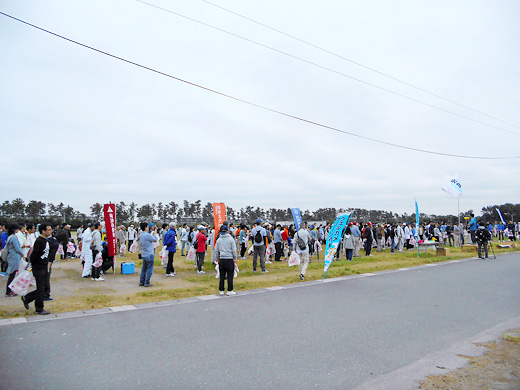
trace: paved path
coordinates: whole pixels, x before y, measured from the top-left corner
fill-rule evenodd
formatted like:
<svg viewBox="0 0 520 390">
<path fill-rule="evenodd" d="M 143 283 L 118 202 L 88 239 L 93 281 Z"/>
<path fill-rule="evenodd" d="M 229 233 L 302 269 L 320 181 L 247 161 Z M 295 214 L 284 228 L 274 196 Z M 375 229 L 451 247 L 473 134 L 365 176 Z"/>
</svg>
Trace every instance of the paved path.
<svg viewBox="0 0 520 390">
<path fill-rule="evenodd" d="M 509 254 L 494 260 L 469 260 L 337 280 L 296 285 L 283 289 L 212 299 L 194 299 L 152 308 L 0 326 L 1 353 L 0 380 L 1 388 L 76 389 L 190 389 L 194 388 L 229 389 L 351 389 L 377 380 L 496 325 L 520 316 L 520 254 Z"/>
</svg>

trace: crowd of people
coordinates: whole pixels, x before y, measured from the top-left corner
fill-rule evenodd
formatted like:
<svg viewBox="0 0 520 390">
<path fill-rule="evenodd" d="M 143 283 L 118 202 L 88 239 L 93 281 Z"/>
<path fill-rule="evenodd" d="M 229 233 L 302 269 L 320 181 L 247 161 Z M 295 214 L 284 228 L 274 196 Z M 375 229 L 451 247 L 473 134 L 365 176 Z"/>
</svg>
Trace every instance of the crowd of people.
<svg viewBox="0 0 520 390">
<path fill-rule="evenodd" d="M 211 264 L 216 267 L 220 294 L 226 294 L 225 284 L 227 280 L 227 295 L 234 295 L 233 280 L 238 271 L 237 258 L 246 259 L 246 255 L 252 255 L 253 272 L 269 273 L 266 265 L 287 260 L 294 251 L 299 257 L 299 278 L 304 281 L 308 264 L 315 255 L 318 260 L 332 225 L 315 225 L 303 222 L 296 230 L 294 225 L 271 224 L 258 218 L 252 226 L 224 222 L 218 231 L 203 223 L 195 227 L 184 224 L 178 227 L 175 222 L 158 226 L 152 222 L 118 227 L 115 235 L 118 255 L 123 257 L 129 252 L 136 252 L 143 262 L 138 286 L 152 287 L 151 278 L 153 274 L 155 255 L 160 254 L 166 277 L 175 277 L 174 256 L 180 250 L 180 257 L 187 257 L 193 261 L 198 274 L 203 274 L 208 247 L 212 247 Z M 104 222 L 97 222 L 78 227 L 76 241 L 71 234 L 71 225 L 65 224 L 52 227 L 48 224 L 16 223 L 1 225 L 1 275 L 7 277 L 6 298 L 17 296 L 9 287 L 25 260 L 31 268 L 36 282 L 36 290 L 20 298 L 28 310 L 30 302 L 35 301 L 36 314 L 48 314 L 43 302 L 52 300 L 50 282 L 52 267 L 58 254 L 62 260 L 81 258 L 82 277 L 95 281 L 105 281 L 101 275 L 114 267 L 114 259 L 109 253 Z M 372 256 L 373 248 L 378 252 L 388 249 L 393 253 L 409 250 L 425 241 L 434 241 L 443 246 L 460 246 L 466 243 L 478 244 L 478 257 L 488 257 L 487 242 L 496 237 L 499 242 L 516 241 L 520 228 L 520 224 L 515 222 L 478 225 L 473 213 L 468 224 L 440 222 L 421 223 L 418 227 L 413 223 L 400 222 L 395 224 L 351 221 L 344 231 L 335 258 L 343 254 L 348 261 L 359 256 L 362 248 L 365 256 Z"/>
</svg>

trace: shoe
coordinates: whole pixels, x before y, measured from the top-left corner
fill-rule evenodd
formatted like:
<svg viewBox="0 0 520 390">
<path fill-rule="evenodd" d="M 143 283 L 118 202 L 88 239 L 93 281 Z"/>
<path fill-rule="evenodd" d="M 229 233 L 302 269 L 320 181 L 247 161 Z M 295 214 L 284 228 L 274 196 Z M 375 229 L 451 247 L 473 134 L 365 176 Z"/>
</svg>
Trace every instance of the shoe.
<svg viewBox="0 0 520 390">
<path fill-rule="evenodd" d="M 300 280 L 304 280 L 304 275 L 302 274 L 300 274 Z"/>
<path fill-rule="evenodd" d="M 3 277 L 8 276 L 6 272 L 1 272 L 0 276 L 1 275 Z"/>
<path fill-rule="evenodd" d="M 29 310 L 29 305 L 27 301 L 26 300 L 25 296 L 22 296 L 21 299 L 25 308 L 28 310 Z"/>
<path fill-rule="evenodd" d="M 82 276 L 82 278 L 91 278 L 91 275 L 85 275 L 87 276 Z"/>
<path fill-rule="evenodd" d="M 93 281 L 97 280 L 95 278 L 91 278 L 92 282 Z"/>
<path fill-rule="evenodd" d="M 255 270 L 254 268 L 253 272 L 257 272 L 256 268 Z"/>
<path fill-rule="evenodd" d="M 263 270 L 260 272 L 264 273 L 268 273 L 268 270 Z"/>
<path fill-rule="evenodd" d="M 224 294 L 225 296 L 225 292 L 223 291 L 219 291 L 219 295 L 223 296 Z"/>
<path fill-rule="evenodd" d="M 372 257 L 374 256 L 371 254 L 367 256 Z"/>
<path fill-rule="evenodd" d="M 246 260 L 248 258 L 244 257 L 241 257 L 241 259 Z"/>
<path fill-rule="evenodd" d="M 268 264 L 272 264 L 272 262 L 271 261 L 267 261 L 264 263 Z"/>
<path fill-rule="evenodd" d="M 205 271 L 201 270 L 200 272 L 197 273 L 204 274 L 205 274 Z"/>
<path fill-rule="evenodd" d="M 148 284 L 144 284 L 144 287 L 153 287 L 153 284 L 149 283 Z"/>
<path fill-rule="evenodd" d="M 144 283 L 139 283 L 139 286 L 144 286 Z"/>
<path fill-rule="evenodd" d="M 44 301 L 53 301 L 53 298 L 49 297 L 47 298 L 45 298 Z"/>
<path fill-rule="evenodd" d="M 98 281 L 104 281 L 105 279 L 101 277 L 99 277 L 95 280 Z"/>
<path fill-rule="evenodd" d="M 51 312 L 44 309 L 40 311 L 35 311 L 35 314 L 38 315 L 47 315 L 51 314 Z"/>
<path fill-rule="evenodd" d="M 236 292 L 232 291 L 228 291 L 227 294 L 229 296 L 236 295 Z"/>
<path fill-rule="evenodd" d="M 9 297 L 8 298 L 12 297 L 16 297 L 18 295 L 16 294 L 15 293 L 11 291 L 10 293 L 6 294 L 5 293 L 5 297 Z"/>
<path fill-rule="evenodd" d="M 168 273 L 164 275 L 167 277 L 173 277 L 174 275 L 175 274 Z"/>
</svg>

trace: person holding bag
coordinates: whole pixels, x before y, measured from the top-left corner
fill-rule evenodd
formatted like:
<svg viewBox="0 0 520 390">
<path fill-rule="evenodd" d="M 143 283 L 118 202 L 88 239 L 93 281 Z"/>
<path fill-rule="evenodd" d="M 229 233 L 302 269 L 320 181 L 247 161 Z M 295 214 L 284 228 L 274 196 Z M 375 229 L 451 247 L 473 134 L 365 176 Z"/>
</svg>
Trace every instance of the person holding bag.
<svg viewBox="0 0 520 390">
<path fill-rule="evenodd" d="M 8 287 L 14 279 L 19 268 L 20 263 L 20 259 L 24 256 L 18 239 L 17 234 L 19 230 L 19 225 L 15 224 L 8 225 L 8 239 L 6 245 L 8 253 L 7 256 L 7 274 L 9 275 L 7 283 L 6 292 L 6 297 L 14 297 L 17 295 Z"/>
</svg>

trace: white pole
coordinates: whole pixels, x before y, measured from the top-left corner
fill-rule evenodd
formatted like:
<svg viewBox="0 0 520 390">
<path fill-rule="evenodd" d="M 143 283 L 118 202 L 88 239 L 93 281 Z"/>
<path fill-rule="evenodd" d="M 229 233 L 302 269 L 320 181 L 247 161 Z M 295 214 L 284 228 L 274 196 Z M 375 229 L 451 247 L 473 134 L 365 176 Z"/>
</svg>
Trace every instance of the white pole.
<svg viewBox="0 0 520 390">
<path fill-rule="evenodd" d="M 458 242 L 459 240 L 459 244 L 460 248 L 462 246 L 461 235 L 462 229 L 461 231 L 460 216 L 460 197 L 457 197 L 458 205 L 458 217 L 459 233 L 459 237 Z"/>
</svg>

